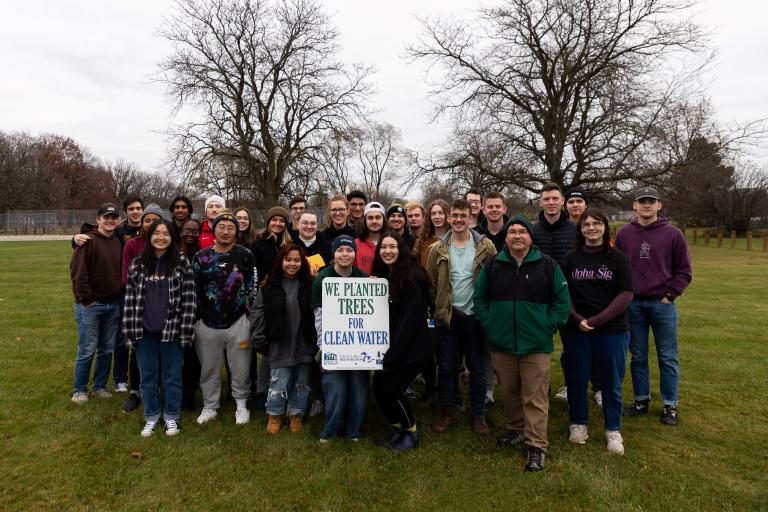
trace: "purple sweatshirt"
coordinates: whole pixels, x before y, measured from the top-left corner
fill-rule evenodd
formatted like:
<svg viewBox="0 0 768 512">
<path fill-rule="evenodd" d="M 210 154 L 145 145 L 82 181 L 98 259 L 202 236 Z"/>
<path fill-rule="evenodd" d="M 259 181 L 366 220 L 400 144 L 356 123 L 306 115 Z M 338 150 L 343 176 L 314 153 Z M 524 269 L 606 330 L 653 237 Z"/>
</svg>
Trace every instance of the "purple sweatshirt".
<svg viewBox="0 0 768 512">
<path fill-rule="evenodd" d="M 682 232 L 670 224 L 666 218 L 658 218 L 658 220 L 644 227 L 635 220 L 619 229 L 616 238 L 616 247 L 629 258 L 633 274 L 635 289 L 635 298 L 655 298 L 660 299 L 667 295 L 673 299 L 682 294 L 692 279 L 691 260 L 686 240 Z"/>
</svg>

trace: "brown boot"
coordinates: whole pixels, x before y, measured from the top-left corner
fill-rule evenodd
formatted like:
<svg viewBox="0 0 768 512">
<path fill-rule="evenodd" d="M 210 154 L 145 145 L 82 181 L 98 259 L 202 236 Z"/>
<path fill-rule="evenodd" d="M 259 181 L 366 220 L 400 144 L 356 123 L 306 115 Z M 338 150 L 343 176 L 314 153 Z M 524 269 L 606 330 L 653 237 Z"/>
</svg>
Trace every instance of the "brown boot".
<svg viewBox="0 0 768 512">
<path fill-rule="evenodd" d="M 477 433 L 486 435 L 490 433 L 490 429 L 486 422 L 485 418 L 476 418 L 472 420 L 472 429 Z"/>
<path fill-rule="evenodd" d="M 290 417 L 290 433 L 296 433 L 301 432 L 303 425 L 303 415 L 294 415 Z"/>
<path fill-rule="evenodd" d="M 266 431 L 271 434 L 276 434 L 280 431 L 281 425 L 281 417 L 276 415 L 269 415 L 267 424 Z"/>
<path fill-rule="evenodd" d="M 440 414 L 439 416 L 432 426 L 432 431 L 438 433 L 445 433 L 453 422 L 455 418 L 454 408 L 451 406 L 447 406 L 443 405 L 441 408 Z"/>
</svg>

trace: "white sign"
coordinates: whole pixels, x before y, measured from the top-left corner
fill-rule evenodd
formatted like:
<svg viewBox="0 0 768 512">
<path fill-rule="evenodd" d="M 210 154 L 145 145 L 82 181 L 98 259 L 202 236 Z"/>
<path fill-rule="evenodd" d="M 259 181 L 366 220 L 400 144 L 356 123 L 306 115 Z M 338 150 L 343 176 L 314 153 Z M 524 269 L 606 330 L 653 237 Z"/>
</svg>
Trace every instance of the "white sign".
<svg viewBox="0 0 768 512">
<path fill-rule="evenodd" d="M 322 368 L 328 370 L 374 370 L 381 369 L 384 355 L 389 347 L 389 318 L 388 283 L 387 279 L 329 277 L 322 280 Z"/>
</svg>

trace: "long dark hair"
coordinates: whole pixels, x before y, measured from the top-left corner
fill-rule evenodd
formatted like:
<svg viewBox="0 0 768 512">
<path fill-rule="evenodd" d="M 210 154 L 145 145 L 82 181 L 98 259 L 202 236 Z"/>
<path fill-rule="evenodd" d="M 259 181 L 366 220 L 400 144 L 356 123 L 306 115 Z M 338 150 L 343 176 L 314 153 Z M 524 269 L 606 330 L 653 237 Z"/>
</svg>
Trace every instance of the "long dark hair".
<svg viewBox="0 0 768 512">
<path fill-rule="evenodd" d="M 264 279 L 261 286 L 264 287 L 273 282 L 277 279 L 281 281 L 283 274 L 283 270 L 282 265 L 283 261 L 290 251 L 295 250 L 299 252 L 301 260 L 301 266 L 297 275 L 301 282 L 307 281 L 312 279 L 310 268 L 303 249 L 298 245 L 291 243 L 286 243 L 279 251 L 274 260 L 272 268 Z"/>
<path fill-rule="evenodd" d="M 248 215 L 248 219 L 249 225 L 247 231 L 241 231 L 239 225 L 239 220 L 238 222 L 236 238 L 236 243 L 248 247 L 256 238 L 257 234 L 251 213 L 249 209 L 244 207 L 239 207 L 234 210 L 233 214 L 236 218 L 238 212 L 243 211 Z"/>
<path fill-rule="evenodd" d="M 365 214 L 362 220 L 362 225 L 359 233 L 358 238 L 363 241 L 367 241 L 371 232 L 370 231 L 367 225 L 366 218 Z M 379 232 L 380 238 L 387 232 L 389 228 L 389 224 L 386 217 L 385 213 L 381 212 L 382 216 L 382 226 Z M 380 212 L 377 208 L 376 212 Z"/>
<path fill-rule="evenodd" d="M 425 286 L 427 282 L 427 278 L 425 270 L 416 262 L 407 243 L 400 234 L 392 232 L 383 232 L 377 244 L 372 269 L 372 276 L 389 279 L 389 289 L 390 297 L 394 299 L 398 297 L 400 293 L 410 288 Z M 392 238 L 397 242 L 398 252 L 398 257 L 391 268 L 381 259 L 380 252 L 382 241 L 386 238 Z"/>
<path fill-rule="evenodd" d="M 178 242 L 176 233 L 170 221 L 166 219 L 162 218 L 152 222 L 147 230 L 144 239 L 144 249 L 139 257 L 142 265 L 144 274 L 149 275 L 155 272 L 158 259 L 151 244 L 151 238 L 153 234 L 160 225 L 165 225 L 169 232 L 171 238 L 171 242 L 163 257 L 163 267 L 161 272 L 162 276 L 167 277 L 171 276 L 181 261 L 181 255 L 178 249 Z"/>
<path fill-rule="evenodd" d="M 588 208 L 580 217 L 577 223 L 576 236 L 577 249 L 585 245 L 586 245 L 586 240 L 582 232 L 582 227 L 587 218 L 589 217 L 602 222 L 605 229 L 603 236 L 602 247 L 604 251 L 608 251 L 612 250 L 610 227 L 609 221 L 606 215 L 600 210 L 592 208 Z"/>
</svg>

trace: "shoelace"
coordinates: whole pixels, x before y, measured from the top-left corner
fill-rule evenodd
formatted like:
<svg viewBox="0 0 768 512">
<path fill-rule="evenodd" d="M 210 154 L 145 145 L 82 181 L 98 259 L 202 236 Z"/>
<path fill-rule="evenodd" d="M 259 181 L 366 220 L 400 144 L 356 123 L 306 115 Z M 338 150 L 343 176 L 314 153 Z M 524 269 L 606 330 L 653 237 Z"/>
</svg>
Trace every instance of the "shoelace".
<svg viewBox="0 0 768 512">
<path fill-rule="evenodd" d="M 623 439 L 620 433 L 618 432 L 612 432 L 608 434 L 607 435 L 608 440 L 612 440 L 622 442 L 623 444 Z"/>
<path fill-rule="evenodd" d="M 145 423 L 144 431 L 146 432 L 153 431 L 156 425 L 156 422 L 152 421 L 147 421 L 146 425 Z"/>
<path fill-rule="evenodd" d="M 166 423 L 166 430 L 174 430 L 178 428 L 175 420 L 167 420 Z"/>
<path fill-rule="evenodd" d="M 541 465 L 543 461 L 543 452 L 536 450 L 531 450 L 528 454 L 528 463 L 531 465 Z"/>
</svg>

